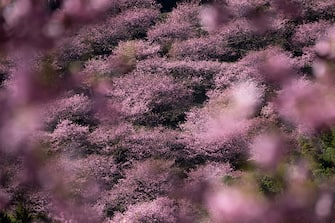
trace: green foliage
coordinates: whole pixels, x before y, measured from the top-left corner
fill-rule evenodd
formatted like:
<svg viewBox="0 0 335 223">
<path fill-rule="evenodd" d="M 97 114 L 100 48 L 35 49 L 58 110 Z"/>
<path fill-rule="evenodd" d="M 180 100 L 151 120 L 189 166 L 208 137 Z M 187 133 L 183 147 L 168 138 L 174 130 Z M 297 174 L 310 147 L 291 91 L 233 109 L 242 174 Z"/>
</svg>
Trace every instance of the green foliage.
<svg viewBox="0 0 335 223">
<path fill-rule="evenodd" d="M 12 221 L 10 217 L 7 213 L 0 211 L 0 222 L 3 223 L 12 223 Z"/>
<path fill-rule="evenodd" d="M 162 57 L 165 56 L 169 56 L 170 52 L 171 51 L 173 42 L 171 41 L 167 41 L 163 43 L 162 42 L 159 53 L 161 57 L 162 55 Z"/>
<path fill-rule="evenodd" d="M 13 217 L 14 217 L 15 220 L 12 222 L 19 223 L 29 223 L 33 221 L 33 216 L 28 209 L 28 208 L 21 204 L 19 204 L 16 209 Z"/>
<path fill-rule="evenodd" d="M 264 49 L 268 46 L 272 45 L 274 46 L 278 46 L 284 49 L 291 51 L 295 51 L 294 47 L 290 41 L 294 29 L 288 26 L 286 29 L 282 29 L 274 31 L 269 31 L 264 33 L 258 34 L 241 33 L 228 39 L 228 46 L 235 50 L 238 57 L 243 57 L 247 52 L 251 51 L 255 51 Z"/>
<path fill-rule="evenodd" d="M 230 157 L 228 161 L 231 165 L 234 170 L 249 171 L 253 169 L 253 168 L 252 164 L 248 161 L 248 154 L 241 152 L 243 153 L 238 153 L 234 154 Z"/>
<path fill-rule="evenodd" d="M 161 13 L 160 14 L 158 20 L 158 22 L 162 23 L 166 21 L 168 17 L 169 13 L 165 12 Z"/>
<path fill-rule="evenodd" d="M 87 59 L 92 58 L 93 54 L 94 56 L 99 55 L 110 55 L 114 47 L 115 48 L 118 42 L 110 40 L 108 41 L 106 40 L 107 43 L 102 44 L 102 43 L 97 42 L 93 42 L 89 43 L 90 47 L 91 47 L 93 52 L 92 54 L 84 55 L 83 54 L 82 59 Z"/>
<path fill-rule="evenodd" d="M 143 126 L 156 127 L 162 125 L 162 126 L 174 129 L 178 127 L 180 123 L 182 123 L 186 120 L 186 116 L 185 113 L 187 110 L 187 108 L 176 109 L 172 109 L 171 107 L 167 105 L 168 106 L 159 106 L 154 108 L 153 110 L 146 113 L 141 117 L 134 122 L 136 123 L 134 124 Z"/>
<path fill-rule="evenodd" d="M 29 223 L 33 222 L 34 218 L 33 214 L 30 211 L 27 207 L 22 204 L 18 204 L 13 214 L 9 214 L 5 212 L 1 211 L 0 212 L 0 222 L 3 223 Z"/>
<path fill-rule="evenodd" d="M 223 183 L 228 186 L 232 186 L 239 180 L 234 177 L 230 175 L 225 175 L 222 179 Z"/>
<path fill-rule="evenodd" d="M 175 161 L 175 166 L 179 168 L 183 169 L 186 171 L 188 171 L 195 168 L 200 165 L 204 165 L 206 162 L 206 161 L 205 157 L 198 155 L 192 158 L 189 158 L 185 156 L 182 155 L 178 157 L 177 158 Z"/>
<path fill-rule="evenodd" d="M 270 176 L 265 175 L 265 176 L 260 177 L 259 182 L 259 186 L 262 193 L 269 197 L 272 197 L 283 192 L 284 188 L 284 185 L 283 180 L 278 177 Z"/>
<path fill-rule="evenodd" d="M 129 153 L 128 149 L 126 148 L 121 147 L 117 147 L 114 151 L 112 155 L 113 155 L 114 158 L 116 163 L 123 163 L 127 162 L 130 158 L 128 153 Z"/>
<path fill-rule="evenodd" d="M 335 172 L 335 128 L 334 130 L 321 132 L 319 135 L 307 138 L 300 139 L 300 147 L 301 151 L 300 152 L 303 156 L 305 158 L 310 161 L 312 167 L 312 171 L 314 180 L 319 181 L 327 180 L 331 178 Z"/>
<path fill-rule="evenodd" d="M 115 213 L 119 212 L 124 213 L 126 210 L 126 205 L 121 201 L 117 203 L 111 203 L 107 204 L 104 210 L 104 214 L 108 217 L 112 217 L 116 214 Z"/>
<path fill-rule="evenodd" d="M 211 89 L 212 85 L 210 84 L 206 84 L 208 85 L 198 85 L 192 86 L 193 94 L 193 103 L 196 104 L 201 104 L 205 102 L 205 101 L 209 99 L 209 98 L 206 93 L 207 93 L 208 90 Z"/>
</svg>

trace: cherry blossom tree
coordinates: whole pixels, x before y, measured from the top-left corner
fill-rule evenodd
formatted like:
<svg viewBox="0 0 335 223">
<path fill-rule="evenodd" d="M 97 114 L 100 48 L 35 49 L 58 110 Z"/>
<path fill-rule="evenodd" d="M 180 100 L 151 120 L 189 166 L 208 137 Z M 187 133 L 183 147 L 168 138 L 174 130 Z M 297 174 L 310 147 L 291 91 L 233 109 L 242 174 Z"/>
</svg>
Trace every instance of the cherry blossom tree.
<svg viewBox="0 0 335 223">
<path fill-rule="evenodd" d="M 251 222 L 305 222 L 333 222 L 334 216 L 335 133 L 334 128 L 334 57 L 334 2 L 321 0 L 234 0 L 218 1 L 90 0 L 43 1 L 39 0 L 0 1 L 0 222 L 178 222 L 182 223 L 201 222 Z"/>
</svg>

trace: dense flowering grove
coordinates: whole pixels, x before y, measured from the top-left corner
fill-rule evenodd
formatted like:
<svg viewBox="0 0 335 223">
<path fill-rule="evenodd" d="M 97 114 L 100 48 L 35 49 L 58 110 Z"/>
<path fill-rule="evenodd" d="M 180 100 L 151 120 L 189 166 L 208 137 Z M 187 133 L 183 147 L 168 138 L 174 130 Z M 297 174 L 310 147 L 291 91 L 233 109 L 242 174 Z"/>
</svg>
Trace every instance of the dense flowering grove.
<svg viewBox="0 0 335 223">
<path fill-rule="evenodd" d="M 335 221 L 335 7 L 335 0 L 178 0 L 0 0 L 0 223 L 64 223 L 284 223 L 330 223 Z"/>
</svg>

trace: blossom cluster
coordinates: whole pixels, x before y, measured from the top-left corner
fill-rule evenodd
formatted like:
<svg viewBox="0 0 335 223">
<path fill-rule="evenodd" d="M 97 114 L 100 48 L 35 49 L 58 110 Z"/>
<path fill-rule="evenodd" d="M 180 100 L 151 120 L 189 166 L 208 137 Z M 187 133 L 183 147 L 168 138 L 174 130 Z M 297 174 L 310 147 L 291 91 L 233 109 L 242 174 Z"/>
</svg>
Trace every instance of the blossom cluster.
<svg viewBox="0 0 335 223">
<path fill-rule="evenodd" d="M 335 135 L 335 95 L 334 2 L 330 0 L 273 0 L 179 1 L 129 0 L 13 0 L 0 3 L 0 222 L 58 222 L 111 223 L 122 222 L 133 223 L 154 222 L 181 223 L 230 222 L 234 223 L 333 222 L 334 217 Z"/>
</svg>

